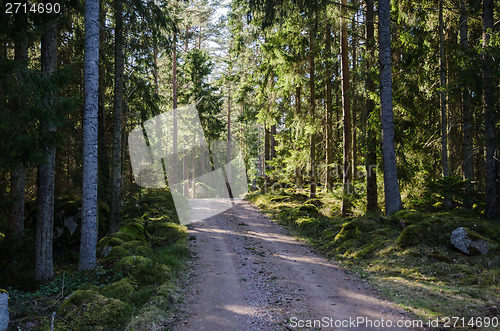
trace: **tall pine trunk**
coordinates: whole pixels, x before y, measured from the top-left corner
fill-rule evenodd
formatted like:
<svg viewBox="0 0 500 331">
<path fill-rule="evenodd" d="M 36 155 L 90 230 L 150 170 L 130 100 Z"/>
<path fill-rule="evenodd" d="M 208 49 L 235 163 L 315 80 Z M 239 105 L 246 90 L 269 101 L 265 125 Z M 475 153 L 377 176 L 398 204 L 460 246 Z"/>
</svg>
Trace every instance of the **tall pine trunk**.
<svg viewBox="0 0 500 331">
<path fill-rule="evenodd" d="M 398 183 L 398 179 L 395 152 L 394 139 L 394 129 L 391 70 L 391 48 L 390 19 L 390 0 L 379 0 L 379 43 L 380 81 L 381 113 L 382 131 L 383 151 L 384 173 L 385 204 L 386 210 L 386 214 L 391 214 L 403 208 Z"/>
<path fill-rule="evenodd" d="M 174 31 L 173 43 L 172 64 L 172 86 L 173 108 L 173 132 L 172 151 L 173 155 L 172 162 L 172 178 L 169 179 L 169 185 L 170 189 L 174 190 L 176 186 L 178 166 L 178 156 L 177 158 L 178 150 L 178 134 L 177 111 L 177 48 L 177 35 Z"/>
<path fill-rule="evenodd" d="M 373 79 L 371 70 L 375 53 L 374 22 L 374 0 L 366 0 L 366 46 L 367 50 L 366 59 L 366 89 L 367 93 L 366 104 L 366 151 L 366 170 L 367 202 L 366 211 L 374 211 L 378 209 L 377 194 L 377 182 L 375 168 L 377 162 L 376 157 L 377 141 L 371 120 L 375 115 L 375 104 L 372 98 L 372 94 L 375 93 L 375 85 Z"/>
<path fill-rule="evenodd" d="M 332 72 L 329 60 L 330 60 L 331 56 L 331 24 L 327 24 L 325 35 L 325 41 L 326 53 L 327 61 L 325 65 L 326 94 L 326 180 L 325 185 L 327 190 L 332 190 L 333 186 L 333 174 L 331 166 L 333 165 L 333 144 L 332 129 L 333 131 L 332 122 L 332 86 Z"/>
<path fill-rule="evenodd" d="M 493 28 L 493 10 L 494 0 L 483 0 L 483 24 L 483 57 L 482 62 L 483 105 L 485 129 L 484 135 L 485 141 L 485 170 L 486 176 L 485 180 L 486 188 L 486 217 L 490 219 L 500 218 L 498 164 L 498 160 L 499 154 L 495 139 L 496 135 L 495 88 L 493 84 L 491 75 L 493 59 L 488 48 L 491 36 L 491 31 Z"/>
<path fill-rule="evenodd" d="M 115 15 L 115 55 L 114 104 L 113 127 L 113 141 L 112 164 L 112 195 L 110 221 L 110 232 L 114 232 L 118 230 L 121 219 L 122 195 L 122 154 L 123 120 L 123 74 L 124 68 L 123 45 L 123 4 L 122 0 L 115 0 L 114 17 Z"/>
<path fill-rule="evenodd" d="M 467 79 L 463 79 L 461 84 L 462 106 L 462 124 L 463 142 L 462 146 L 463 162 L 463 178 L 472 182 L 474 172 L 473 165 L 473 153 L 472 148 L 473 144 L 472 137 L 472 133 L 473 123 L 471 107 L 471 97 Z M 468 50 L 468 17 L 466 0 L 460 0 L 460 43 L 462 54 L 463 56 L 467 56 Z M 464 208 L 472 209 L 473 203 L 471 192 L 472 187 L 470 183 L 468 183 L 466 189 L 464 199 Z"/>
<path fill-rule="evenodd" d="M 444 30 L 443 7 L 443 0 L 439 0 L 439 60 L 440 82 L 440 103 L 441 125 L 441 150 L 442 172 L 443 177 L 450 176 L 448 156 L 448 129 L 447 106 L 447 92 L 444 90 L 447 88 L 445 56 L 444 41 Z M 444 203 L 446 208 L 451 208 L 452 203 L 451 201 L 450 192 L 445 192 Z"/>
<path fill-rule="evenodd" d="M 85 3 L 85 25 L 84 68 L 84 106 L 83 129 L 83 168 L 82 217 L 79 270 L 92 270 L 96 265 L 97 223 L 98 183 L 98 110 L 99 50 L 99 0 L 87 0 Z"/>
<path fill-rule="evenodd" d="M 310 105 L 309 112 L 310 118 L 314 123 L 315 115 L 315 83 L 314 79 L 315 75 L 314 60 L 314 40 L 315 30 L 312 26 L 309 31 L 309 66 L 310 76 L 309 80 L 310 88 Z M 316 145 L 315 132 L 311 132 L 310 137 L 310 198 L 315 198 L 316 196 L 317 177 L 316 160 L 315 149 Z"/>
<path fill-rule="evenodd" d="M 10 195 L 12 202 L 10 213 L 9 231 L 11 235 L 22 238 L 24 229 L 25 201 L 26 175 L 25 164 L 20 160 L 18 165 L 11 170 L 10 183 Z M 23 11 L 19 11 L 15 16 L 14 24 L 17 32 L 15 39 L 15 61 L 27 65 L 28 58 L 27 23 L 27 16 Z M 17 111 L 21 112 L 22 100 L 15 100 L 16 107 L 20 107 Z"/>
<path fill-rule="evenodd" d="M 342 203 L 342 214 L 345 215 L 351 212 L 351 203 L 349 197 L 352 193 L 352 164 L 352 140 L 351 119 L 349 81 L 349 79 L 348 46 L 347 48 L 348 41 L 346 16 L 347 14 L 346 8 L 347 4 L 347 0 L 342 0 L 343 9 L 342 7 L 343 16 L 341 26 L 341 70 L 342 92 L 343 123 L 344 127 L 343 132 L 343 185 L 344 197 Z"/>
<path fill-rule="evenodd" d="M 54 145 L 46 149 L 45 154 L 45 161 L 38 166 L 37 187 L 37 200 L 36 247 L 34 279 L 38 281 L 46 281 L 52 279 L 54 275 L 53 266 L 53 254 L 52 250 L 53 242 L 54 210 L 54 192 L 55 170 L 55 159 L 56 149 Z M 42 72 L 49 75 L 57 70 L 57 26 L 53 16 L 51 21 L 47 26 L 47 30 L 42 38 L 41 66 Z M 41 123 L 42 130 L 50 132 L 54 132 L 56 129 L 55 125 L 49 118 Z"/>
<path fill-rule="evenodd" d="M 301 111 L 301 86 L 297 86 L 296 88 L 295 97 L 295 116 L 299 118 Z M 302 188 L 303 182 L 302 172 L 302 168 L 299 164 L 295 169 L 295 184 L 297 188 Z"/>
</svg>

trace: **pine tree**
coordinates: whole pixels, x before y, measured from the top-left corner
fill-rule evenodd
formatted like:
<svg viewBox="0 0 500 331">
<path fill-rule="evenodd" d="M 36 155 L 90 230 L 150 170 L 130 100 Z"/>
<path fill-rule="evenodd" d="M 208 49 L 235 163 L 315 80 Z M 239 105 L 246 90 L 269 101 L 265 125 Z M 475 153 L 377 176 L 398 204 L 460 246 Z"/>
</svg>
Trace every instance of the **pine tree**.
<svg viewBox="0 0 500 331">
<path fill-rule="evenodd" d="M 99 47 L 99 0 L 87 0 L 85 4 L 85 36 L 84 77 L 84 108 L 83 131 L 83 182 L 82 205 L 82 218 L 80 252 L 79 270 L 90 270 L 94 268 L 96 264 L 97 224 L 98 157 L 98 99 Z"/>
</svg>

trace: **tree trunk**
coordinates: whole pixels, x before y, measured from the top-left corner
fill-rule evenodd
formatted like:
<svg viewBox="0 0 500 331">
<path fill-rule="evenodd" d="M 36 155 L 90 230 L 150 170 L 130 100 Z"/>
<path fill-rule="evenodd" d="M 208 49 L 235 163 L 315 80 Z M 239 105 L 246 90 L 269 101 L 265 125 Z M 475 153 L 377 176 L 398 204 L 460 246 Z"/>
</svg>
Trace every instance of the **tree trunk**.
<svg viewBox="0 0 500 331">
<path fill-rule="evenodd" d="M 37 187 L 37 211 L 36 234 L 36 249 L 34 279 L 37 281 L 46 281 L 52 279 L 54 275 L 53 266 L 53 254 L 52 250 L 53 242 L 54 202 L 55 159 L 56 150 L 54 146 L 46 148 L 45 161 L 38 166 Z M 42 48 L 41 57 L 42 55 L 41 66 L 42 72 L 49 75 L 57 70 L 57 26 L 53 16 L 47 27 L 47 30 L 41 41 Z M 48 120 L 41 123 L 42 129 L 49 132 L 53 132 L 57 129 L 52 121 Z"/>
<path fill-rule="evenodd" d="M 98 78 L 99 69 L 98 65 L 99 55 L 99 0 L 87 0 L 85 3 L 85 19 L 84 74 L 84 106 L 83 129 L 83 168 L 82 217 L 79 270 L 92 270 L 96 265 L 97 223 L 98 214 L 97 209 L 98 152 Z"/>
<path fill-rule="evenodd" d="M 326 94 L 326 180 L 325 185 L 327 190 L 332 190 L 333 186 L 333 173 L 331 167 L 333 164 L 333 160 L 332 121 L 332 72 L 330 64 L 328 61 L 331 59 L 331 24 L 327 24 L 325 34 L 325 38 L 326 56 L 328 60 L 325 65 Z"/>
<path fill-rule="evenodd" d="M 390 0 L 379 0 L 379 59 L 381 67 L 380 72 L 381 117 L 382 127 L 383 152 L 384 172 L 384 178 L 385 200 L 386 214 L 389 215 L 403 208 L 398 183 L 394 141 L 394 125 L 393 112 L 392 89 L 391 66 L 391 45 L 390 22 Z"/>
<path fill-rule="evenodd" d="M 297 86 L 296 88 L 295 99 L 295 115 L 296 117 L 300 116 L 301 110 L 301 86 Z M 295 169 L 295 184 L 297 188 L 302 188 L 303 182 L 302 173 L 302 169 L 300 165 L 297 165 Z"/>
<path fill-rule="evenodd" d="M 367 120 L 366 127 L 366 147 L 367 151 L 366 156 L 366 168 L 367 204 L 366 211 L 374 211 L 378 210 L 377 194 L 376 163 L 376 151 L 377 145 L 375 134 L 371 120 L 375 116 L 375 104 L 372 98 L 372 94 L 376 91 L 371 70 L 373 63 L 372 59 L 374 59 L 375 55 L 374 20 L 374 0 L 366 0 L 366 45 L 367 51 L 366 60 L 366 92 L 367 90 L 366 107 Z"/>
<path fill-rule="evenodd" d="M 10 211 L 10 223 L 9 233 L 17 237 L 22 237 L 24 230 L 25 198 L 26 176 L 26 170 L 24 165 L 21 161 L 11 172 L 10 183 L 10 196 L 12 200 L 12 203 Z M 27 14 L 20 10 L 15 16 L 14 24 L 17 32 L 15 40 L 15 61 L 22 63 L 27 65 L 28 57 L 28 45 L 27 36 L 22 34 L 27 34 Z M 22 100 L 16 100 L 15 103 L 17 107 L 22 107 Z M 22 108 L 17 110 L 21 112 Z"/>
<path fill-rule="evenodd" d="M 115 73 L 113 130 L 112 177 L 112 195 L 110 219 L 110 232 L 113 233 L 119 229 L 121 218 L 122 196 L 122 144 L 123 122 L 123 75 L 124 67 L 123 44 L 123 4 L 122 0 L 115 0 Z"/>
<path fill-rule="evenodd" d="M 176 186 L 178 177 L 177 170 L 178 172 L 178 134 L 177 111 L 177 47 L 177 35 L 174 31 L 173 43 L 172 64 L 172 86 L 173 108 L 173 130 L 172 153 L 173 154 L 172 161 L 172 172 L 173 178 L 169 179 L 170 189 L 175 191 Z"/>
<path fill-rule="evenodd" d="M 473 178 L 474 169 L 473 168 L 472 134 L 473 122 L 471 108 L 470 110 L 471 99 L 469 87 L 466 79 L 463 79 L 461 84 L 462 104 L 462 120 L 463 142 L 462 148 L 463 160 L 463 175 L 464 179 L 471 181 Z M 460 44 L 463 56 L 467 56 L 468 50 L 468 20 L 467 5 L 465 0 L 460 0 Z M 473 202 L 471 192 L 472 187 L 470 183 L 468 183 L 466 189 L 464 199 L 464 207 L 472 210 Z"/>
<path fill-rule="evenodd" d="M 104 50 L 106 43 L 106 32 L 104 29 L 100 29 L 99 34 L 100 53 L 99 76 L 99 84 L 98 135 L 99 138 L 98 143 L 99 171 L 99 184 L 98 188 L 100 197 L 102 199 L 109 196 L 110 190 L 112 186 L 111 181 L 110 171 L 106 140 L 106 117 L 105 110 L 106 88 L 106 84 L 105 80 L 106 74 L 106 64 L 105 66 L 106 56 Z M 104 2 L 100 2 L 100 26 L 104 26 L 106 15 Z"/>
<path fill-rule="evenodd" d="M 271 140 L 270 145 L 271 148 L 270 153 L 271 160 L 276 158 L 276 140 L 275 138 L 277 133 L 276 128 L 276 124 L 275 124 L 271 126 L 270 137 Z"/>
<path fill-rule="evenodd" d="M 496 131 L 495 93 L 491 75 L 493 59 L 488 48 L 491 36 L 491 31 L 493 28 L 493 0 L 483 0 L 483 23 L 483 58 L 482 64 L 483 68 L 482 72 L 483 96 L 483 105 L 485 128 L 484 136 L 485 140 L 485 169 L 486 176 L 485 180 L 486 190 L 486 217 L 490 219 L 500 218 L 499 194 L 499 185 L 498 180 L 497 165 L 499 154 L 495 141 Z"/>
<path fill-rule="evenodd" d="M 357 117 L 356 115 L 358 99 L 357 94 L 355 89 L 350 91 L 352 95 L 352 104 L 351 113 L 352 125 L 351 129 L 352 133 L 352 144 L 351 142 L 352 157 L 351 166 L 353 183 L 352 184 L 354 190 L 354 182 L 357 178 Z M 358 41 L 356 25 L 356 13 L 352 19 L 352 59 L 353 77 L 353 81 L 357 81 L 356 73 L 356 69 L 358 64 L 357 59 L 357 55 Z M 352 5 L 355 7 L 357 6 L 356 1 L 353 1 Z"/>
<path fill-rule="evenodd" d="M 314 121 L 315 117 L 315 83 L 314 79 L 315 75 L 314 60 L 314 38 L 315 32 L 312 26 L 309 31 L 309 63 L 310 77 L 309 81 L 310 87 L 310 111 L 309 113 L 311 121 L 315 122 Z M 316 196 L 317 177 L 316 160 L 315 149 L 316 145 L 315 132 L 312 132 L 310 136 L 310 198 L 315 198 Z"/>
<path fill-rule="evenodd" d="M 228 110 L 227 119 L 228 123 L 227 142 L 227 180 L 230 181 L 231 179 L 231 89 L 229 86 L 228 93 Z"/>
<path fill-rule="evenodd" d="M 444 45 L 444 32 L 443 9 L 443 0 L 439 0 L 439 49 L 440 57 L 439 55 L 440 78 L 440 101 L 441 123 L 441 145 L 442 149 L 441 153 L 442 167 L 442 174 L 444 178 L 450 175 L 448 161 L 448 132 L 447 109 L 447 92 L 445 91 L 447 83 L 446 80 L 445 54 Z M 451 198 L 449 192 L 445 192 L 444 203 L 446 208 L 451 208 Z"/>
<path fill-rule="evenodd" d="M 351 201 L 347 196 L 352 194 L 352 171 L 351 167 L 352 157 L 352 151 L 351 146 L 352 142 L 351 119 L 349 81 L 349 73 L 348 52 L 347 43 L 348 45 L 347 24 L 345 17 L 347 14 L 346 10 L 347 0 L 342 0 L 343 9 L 342 7 L 343 16 L 341 26 L 341 70 L 342 92 L 343 123 L 344 127 L 343 132 L 343 186 L 344 196 L 342 204 L 342 214 L 345 215 L 351 212 Z"/>
</svg>

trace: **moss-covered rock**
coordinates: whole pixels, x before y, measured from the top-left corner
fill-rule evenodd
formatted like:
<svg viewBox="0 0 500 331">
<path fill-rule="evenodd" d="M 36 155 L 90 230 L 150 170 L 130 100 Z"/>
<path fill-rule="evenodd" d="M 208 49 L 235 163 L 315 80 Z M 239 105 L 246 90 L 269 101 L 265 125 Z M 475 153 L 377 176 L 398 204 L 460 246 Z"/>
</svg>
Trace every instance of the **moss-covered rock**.
<svg viewBox="0 0 500 331">
<path fill-rule="evenodd" d="M 397 239 L 396 243 L 400 247 L 404 249 L 409 247 L 414 246 L 421 244 L 434 244 L 436 237 L 435 239 L 436 234 L 432 230 L 430 222 L 420 222 L 420 223 L 407 226 L 401 233 Z"/>
<path fill-rule="evenodd" d="M 303 212 L 312 213 L 316 213 L 318 212 L 318 208 L 314 205 L 310 204 L 304 204 L 299 207 L 299 211 Z"/>
<path fill-rule="evenodd" d="M 121 247 L 128 251 L 130 254 L 128 255 L 133 255 L 146 256 L 151 252 L 151 248 L 149 244 L 149 243 L 142 241 L 130 241 L 122 244 Z"/>
<path fill-rule="evenodd" d="M 121 300 L 121 301 L 128 302 L 132 296 L 135 291 L 134 287 L 127 278 L 123 278 L 123 279 L 108 285 L 104 287 L 101 291 L 102 294 L 108 297 Z"/>
<path fill-rule="evenodd" d="M 147 226 L 147 230 L 151 235 L 153 244 L 157 246 L 171 245 L 183 238 L 187 235 L 186 228 L 176 223 L 168 222 L 154 222 Z"/>
<path fill-rule="evenodd" d="M 319 222 L 314 218 L 310 217 L 301 217 L 294 222 L 301 231 L 309 233 L 314 231 Z"/>
<path fill-rule="evenodd" d="M 196 199 L 197 198 L 215 198 L 219 195 L 219 191 L 218 190 L 211 187 L 206 184 L 201 182 L 197 182 L 195 186 Z"/>
<path fill-rule="evenodd" d="M 319 208 L 323 206 L 323 202 L 319 199 L 318 198 L 314 198 L 312 199 L 307 199 L 309 200 L 305 201 L 305 204 L 310 204 L 316 206 L 318 208 Z"/>
<path fill-rule="evenodd" d="M 170 277 L 170 271 L 168 267 L 154 262 L 150 259 L 142 256 L 128 256 L 121 259 L 117 264 L 117 269 L 123 271 L 127 273 L 141 284 L 148 284 L 159 283 L 164 280 Z"/>
<path fill-rule="evenodd" d="M 140 224 L 136 222 L 132 222 L 121 228 L 118 232 L 114 234 L 114 237 L 118 238 L 124 241 L 147 241 L 147 234 L 143 226 Z"/>
<path fill-rule="evenodd" d="M 92 290 L 80 290 L 73 293 L 69 298 L 64 301 L 60 310 L 59 314 L 68 323 L 62 326 L 60 321 L 57 329 L 62 329 L 67 328 L 71 330 L 120 330 L 131 313 L 131 309 L 129 305 L 120 300 L 116 299 L 108 298 Z"/>
</svg>

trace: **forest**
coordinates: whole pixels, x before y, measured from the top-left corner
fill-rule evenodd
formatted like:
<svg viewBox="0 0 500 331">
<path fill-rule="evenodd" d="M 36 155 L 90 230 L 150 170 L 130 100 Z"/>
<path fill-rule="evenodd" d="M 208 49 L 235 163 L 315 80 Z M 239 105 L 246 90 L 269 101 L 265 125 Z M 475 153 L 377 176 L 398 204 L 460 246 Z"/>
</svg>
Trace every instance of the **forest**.
<svg viewBox="0 0 500 331">
<path fill-rule="evenodd" d="M 208 147 L 216 140 L 238 145 L 243 157 L 249 193 L 246 198 L 272 218 L 346 268 L 382 285 L 390 277 L 432 284 L 416 303 L 410 300 L 411 287 L 405 285 L 398 298 L 388 284 L 386 296 L 417 316 L 486 316 L 498 318 L 500 263 L 500 117 L 498 95 L 500 84 L 500 6 L 496 0 L 313 0 L 32 0 L 0 1 L 0 297 L 9 296 L 10 324 L 4 328 L 51 329 L 148 329 L 153 315 L 168 326 L 168 312 L 176 301 L 185 263 L 190 259 L 189 242 L 195 239 L 182 224 L 173 184 L 162 188 L 147 188 L 140 186 L 131 161 L 129 134 L 146 121 L 188 105 L 195 105 Z M 189 170 L 184 163 L 164 165 L 162 173 L 169 167 L 182 171 L 192 198 L 217 189 L 198 182 L 194 164 Z M 431 307 L 432 295 L 441 295 L 444 290 L 464 294 L 471 307 L 447 296 L 442 306 Z M 172 127 L 174 155 L 184 132 Z M 464 231 L 465 247 L 458 247 L 452 235 Z M 78 307 L 84 302 L 94 308 L 79 316 Z"/>
</svg>

